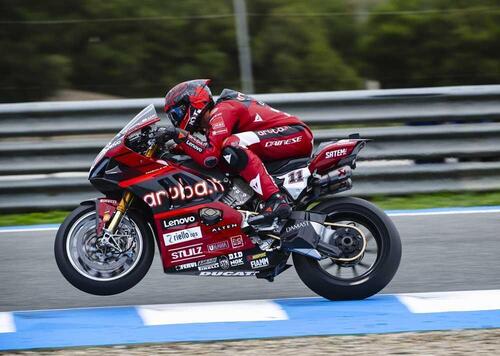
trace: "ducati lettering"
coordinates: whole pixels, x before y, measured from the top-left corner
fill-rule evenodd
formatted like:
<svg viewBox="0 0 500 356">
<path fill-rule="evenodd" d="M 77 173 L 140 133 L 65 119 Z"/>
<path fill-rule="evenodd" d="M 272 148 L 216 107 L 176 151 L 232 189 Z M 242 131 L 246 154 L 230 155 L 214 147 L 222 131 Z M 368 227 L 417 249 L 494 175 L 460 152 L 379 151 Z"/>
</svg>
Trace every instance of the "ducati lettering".
<svg viewBox="0 0 500 356">
<path fill-rule="evenodd" d="M 197 266 L 196 262 L 192 262 L 190 263 L 184 264 L 175 266 L 175 270 L 178 271 L 194 268 L 198 267 Z"/>
<path fill-rule="evenodd" d="M 166 230 L 167 229 L 181 225 L 185 225 L 196 222 L 196 216 L 192 215 L 187 215 L 189 216 L 184 216 L 176 218 L 168 219 L 162 221 L 163 226 Z"/>
<path fill-rule="evenodd" d="M 188 248 L 181 250 L 171 252 L 171 256 L 172 260 L 188 259 L 192 259 L 203 255 L 201 246 L 193 246 L 195 247 Z"/>
<path fill-rule="evenodd" d="M 258 260 L 253 260 L 250 262 L 251 266 L 253 269 L 257 269 L 269 266 L 269 260 L 266 256 L 266 258 L 256 259 Z"/>
<path fill-rule="evenodd" d="M 308 226 L 308 222 L 307 221 L 303 221 L 298 223 L 297 223 L 291 226 L 287 227 L 285 231 L 286 233 L 297 230 L 304 227 Z"/>
<path fill-rule="evenodd" d="M 219 264 L 222 269 L 229 269 L 230 265 L 230 264 L 229 260 L 227 256 L 220 256 L 219 259 Z"/>
<path fill-rule="evenodd" d="M 231 244 L 233 248 L 239 248 L 244 246 L 244 243 L 242 235 L 237 235 L 239 236 L 235 236 L 231 237 Z"/>
<path fill-rule="evenodd" d="M 200 272 L 199 276 L 211 276 L 232 277 L 239 277 L 254 276 L 259 272 L 255 271 L 223 271 L 225 272 L 219 271 L 215 271 L 209 272 L 211 271 L 207 271 L 205 272 Z"/>
<path fill-rule="evenodd" d="M 215 192 L 224 192 L 224 187 L 219 180 L 210 177 L 209 179 L 197 182 L 193 186 L 189 185 L 183 185 L 179 183 L 175 186 L 169 187 L 168 190 L 162 190 L 149 193 L 143 196 L 144 203 L 153 208 L 164 205 L 162 204 L 169 199 L 173 201 L 184 201 L 196 198 L 200 198 L 211 195 Z"/>
<path fill-rule="evenodd" d="M 326 152 L 325 157 L 327 159 L 333 158 L 346 155 L 347 153 L 347 148 L 343 148 L 338 150 L 330 151 Z"/>
<path fill-rule="evenodd" d="M 164 243 L 166 247 L 167 246 L 176 244 L 202 238 L 201 227 L 194 227 L 187 229 L 181 230 L 170 233 L 163 234 Z"/>
<path fill-rule="evenodd" d="M 297 143 L 301 142 L 302 138 L 302 136 L 299 136 L 297 137 L 285 140 L 269 141 L 265 143 L 265 147 L 280 146 L 288 145 Z"/>
<path fill-rule="evenodd" d="M 222 241 L 207 245 L 207 247 L 208 251 L 213 252 L 219 250 L 227 249 L 230 248 L 229 243 L 228 241 Z"/>
<path fill-rule="evenodd" d="M 238 225 L 236 224 L 229 224 L 227 225 L 221 226 L 212 228 L 211 232 L 219 232 L 234 228 L 238 227 Z"/>
</svg>

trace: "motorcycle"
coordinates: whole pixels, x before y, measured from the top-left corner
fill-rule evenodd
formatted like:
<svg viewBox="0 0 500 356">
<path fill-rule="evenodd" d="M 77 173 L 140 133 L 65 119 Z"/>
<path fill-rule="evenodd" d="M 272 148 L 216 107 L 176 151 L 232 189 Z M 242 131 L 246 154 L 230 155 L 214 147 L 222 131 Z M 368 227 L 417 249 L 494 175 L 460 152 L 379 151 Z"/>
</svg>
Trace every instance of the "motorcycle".
<svg viewBox="0 0 500 356">
<path fill-rule="evenodd" d="M 254 277 L 271 281 L 291 266 L 288 262 L 291 254 L 295 268 L 302 282 L 318 295 L 331 300 L 363 299 L 377 293 L 389 283 L 398 269 L 401 257 L 401 243 L 397 229 L 385 213 L 369 202 L 358 198 L 334 196 L 352 187 L 352 174 L 358 154 L 368 141 L 355 134 L 348 138 L 323 143 L 308 157 L 265 163 L 267 169 L 294 208 L 289 219 L 265 222 L 259 212 L 262 202 L 246 182 L 236 175 L 216 169 L 206 169 L 199 166 L 189 157 L 171 152 L 171 141 L 160 143 L 155 134 L 160 120 L 153 105 L 149 105 L 131 120 L 100 152 L 93 163 L 89 173 L 90 183 L 105 196 L 82 202 L 64 221 L 57 232 L 54 248 L 57 264 L 64 277 L 76 288 L 95 295 L 110 295 L 123 292 L 133 287 L 147 274 L 152 262 L 156 243 L 161 255 L 164 272 L 209 277 Z"/>
</svg>

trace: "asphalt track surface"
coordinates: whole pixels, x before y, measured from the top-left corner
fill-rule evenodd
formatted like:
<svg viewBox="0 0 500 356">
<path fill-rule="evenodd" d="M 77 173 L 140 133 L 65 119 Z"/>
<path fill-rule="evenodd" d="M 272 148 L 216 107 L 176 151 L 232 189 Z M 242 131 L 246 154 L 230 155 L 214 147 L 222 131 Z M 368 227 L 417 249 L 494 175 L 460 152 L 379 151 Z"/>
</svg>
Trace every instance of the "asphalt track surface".
<svg viewBox="0 0 500 356">
<path fill-rule="evenodd" d="M 292 268 L 277 277 L 273 283 L 253 278 L 213 278 L 167 275 L 163 274 L 158 253 L 148 274 L 136 287 L 120 295 L 103 297 L 89 295 L 74 288 L 59 273 L 53 255 L 54 231 L 37 232 L 12 232 L 0 234 L 0 311 L 71 308 L 77 307 L 221 301 L 314 296 L 302 283 Z M 400 268 L 394 279 L 381 293 L 399 293 L 491 289 L 500 289 L 500 213 L 494 213 L 417 216 L 403 216 L 393 217 L 403 241 L 403 255 Z"/>
</svg>

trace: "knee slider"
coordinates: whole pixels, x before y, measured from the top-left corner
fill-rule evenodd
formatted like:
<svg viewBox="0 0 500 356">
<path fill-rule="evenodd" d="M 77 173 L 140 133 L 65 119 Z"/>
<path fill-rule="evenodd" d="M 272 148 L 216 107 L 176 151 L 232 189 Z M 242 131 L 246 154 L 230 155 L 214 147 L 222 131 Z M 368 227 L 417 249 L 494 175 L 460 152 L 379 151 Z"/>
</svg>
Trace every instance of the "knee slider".
<svg viewBox="0 0 500 356">
<path fill-rule="evenodd" d="M 227 162 L 230 167 L 234 169 L 238 172 L 242 170 L 247 166 L 248 162 L 248 157 L 244 149 L 239 147 L 230 146 L 226 146 L 222 151 L 223 158 Z"/>
</svg>

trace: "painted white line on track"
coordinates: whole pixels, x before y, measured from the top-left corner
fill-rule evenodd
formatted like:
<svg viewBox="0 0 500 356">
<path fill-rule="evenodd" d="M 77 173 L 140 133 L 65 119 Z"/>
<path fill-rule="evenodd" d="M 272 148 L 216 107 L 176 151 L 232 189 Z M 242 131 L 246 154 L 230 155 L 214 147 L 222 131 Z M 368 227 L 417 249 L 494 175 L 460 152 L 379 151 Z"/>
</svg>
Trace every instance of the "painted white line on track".
<svg viewBox="0 0 500 356">
<path fill-rule="evenodd" d="M 398 294 L 397 297 L 412 313 L 432 313 L 455 312 L 473 311 L 496 310 L 500 310 L 500 290 L 481 290 L 477 291 L 440 292 L 426 293 Z"/>
<path fill-rule="evenodd" d="M 35 228 L 31 228 L 25 227 L 27 228 L 14 228 L 10 229 L 8 228 L 2 229 L 1 228 L 0 233 L 14 233 L 33 232 L 52 231 L 57 231 L 58 229 L 58 227 L 43 228 L 39 228 L 33 227 Z"/>
<path fill-rule="evenodd" d="M 424 211 L 420 212 L 416 211 L 412 212 L 390 212 L 387 214 L 391 217 L 402 217 L 421 216 L 425 216 L 448 215 L 471 214 L 499 213 L 500 213 L 500 209 L 490 209 L 486 210 L 468 210 L 446 211 Z"/>
<path fill-rule="evenodd" d="M 15 325 L 12 313 L 8 312 L 0 312 L 0 333 L 11 333 L 16 331 Z"/>
<path fill-rule="evenodd" d="M 270 300 L 253 300 L 248 301 L 213 302 L 209 303 L 190 303 L 141 306 L 137 307 L 137 311 L 146 326 L 161 325 L 180 324 L 230 322 L 270 321 L 281 320 L 288 320 L 288 315 L 278 304 Z"/>
</svg>

